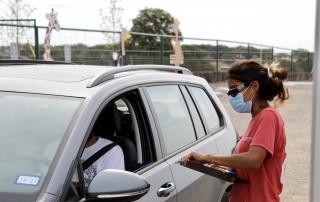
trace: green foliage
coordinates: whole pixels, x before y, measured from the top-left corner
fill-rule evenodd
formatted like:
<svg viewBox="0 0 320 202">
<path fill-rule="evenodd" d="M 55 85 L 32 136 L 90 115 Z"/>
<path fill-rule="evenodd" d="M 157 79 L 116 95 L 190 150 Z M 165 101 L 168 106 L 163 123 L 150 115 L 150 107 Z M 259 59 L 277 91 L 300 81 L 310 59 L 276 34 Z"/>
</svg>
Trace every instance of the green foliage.
<svg viewBox="0 0 320 202">
<path fill-rule="evenodd" d="M 247 53 L 248 51 L 248 47 L 246 46 L 240 46 L 242 45 L 238 46 L 232 49 L 237 52 L 242 52 Z M 256 50 L 256 49 L 252 47 L 249 47 L 249 50 L 252 50 L 254 53 Z"/>
<path fill-rule="evenodd" d="M 251 59 L 253 60 L 257 60 L 259 57 L 256 55 L 252 55 Z"/>
<path fill-rule="evenodd" d="M 174 23 L 174 17 L 169 13 L 161 9 L 145 8 L 139 12 L 138 16 L 132 20 L 133 26 L 132 24 L 131 32 L 137 32 L 151 34 L 166 35 L 170 35 L 174 36 L 175 35 L 172 28 L 172 24 Z M 145 50 L 159 50 L 160 46 L 160 39 L 159 37 L 144 35 L 132 35 L 132 39 L 131 42 L 134 49 L 141 48 Z M 166 37 L 163 42 L 166 44 L 170 44 L 171 39 Z M 179 29 L 179 36 L 183 36 Z"/>
<path fill-rule="evenodd" d="M 108 44 L 102 45 L 102 44 L 94 46 L 88 46 L 84 44 L 80 43 L 72 45 L 71 46 L 71 61 L 74 63 L 80 64 L 95 65 L 104 65 L 112 66 L 114 65 L 114 61 L 112 59 L 112 52 L 113 54 L 112 44 Z M 64 55 L 64 46 L 60 45 L 62 46 L 51 46 L 51 53 L 55 61 L 63 61 L 65 60 Z M 43 44 L 40 45 L 40 51 L 41 49 L 40 55 L 44 54 L 43 53 L 42 51 L 43 49 Z"/>
<path fill-rule="evenodd" d="M 299 58 L 307 58 L 308 56 L 308 51 L 304 49 L 300 48 L 296 51 L 293 51 L 293 54 Z"/>
<path fill-rule="evenodd" d="M 263 59 L 265 60 L 272 61 L 273 60 L 273 56 L 271 52 L 270 53 L 266 53 L 268 54 L 263 53 Z"/>
<path fill-rule="evenodd" d="M 226 53 L 227 54 L 222 54 L 219 59 L 226 60 L 237 60 L 237 55 L 236 54 L 232 54 Z"/>
<path fill-rule="evenodd" d="M 279 61 L 282 67 L 288 68 L 289 73 L 303 72 L 308 73 L 312 70 L 313 64 L 313 53 L 308 53 L 301 50 L 293 51 L 292 62 L 291 61 L 291 53 L 277 53 L 272 55 L 273 51 L 269 48 L 265 48 L 261 49 L 250 46 L 248 51 L 248 46 L 241 46 L 231 47 L 226 45 L 220 44 L 218 46 L 209 44 L 181 44 L 184 57 L 184 64 L 180 66 L 188 68 L 193 71 L 208 71 L 212 72 L 216 71 L 216 66 L 218 65 L 219 72 L 222 66 L 224 67 L 229 65 L 236 61 L 247 58 L 248 54 L 251 60 L 252 59 L 260 62 L 260 54 L 262 51 L 262 59 L 263 63 L 267 62 L 269 63 L 273 60 Z M 163 60 L 163 63 L 169 65 L 170 63 L 170 55 L 174 53 L 170 43 L 164 43 L 163 55 L 161 55 L 160 38 L 155 36 L 148 36 L 148 34 L 138 33 L 140 34 L 132 33 L 132 38 L 125 41 L 126 55 L 124 64 L 128 64 L 130 59 L 133 59 L 133 64 L 160 64 Z M 100 44 L 93 46 L 89 46 L 80 43 L 71 45 L 71 56 L 72 62 L 80 64 L 105 65 L 115 66 L 114 62 L 112 58 L 112 53 L 115 51 L 119 53 L 120 45 L 118 42 L 115 47 L 113 43 Z M 53 58 L 57 61 L 64 61 L 64 45 L 58 46 L 51 46 L 51 51 Z M 154 40 L 156 45 L 148 44 L 148 46 L 142 47 L 134 42 L 134 37 L 150 37 Z M 10 46 L 6 45 L 0 46 L 0 58 L 10 58 Z M 20 58 L 31 58 L 30 55 L 25 54 L 20 51 Z M 19 45 L 23 49 L 28 48 L 28 43 L 24 43 Z M 39 46 L 40 54 L 40 59 L 43 52 L 43 44 Z M 172 39 L 172 37 L 162 37 L 165 39 Z M 219 59 L 217 64 L 217 58 Z"/>
<path fill-rule="evenodd" d="M 184 64 L 180 66 L 186 67 L 192 71 L 199 70 L 215 70 L 215 65 L 212 65 L 211 62 L 212 61 L 208 52 L 202 49 L 196 45 L 182 45 L 182 48 L 184 56 Z"/>
<path fill-rule="evenodd" d="M 306 57 L 302 58 L 303 57 L 299 57 L 296 61 L 294 65 L 295 71 L 298 72 L 311 72 L 313 64 L 313 60 L 311 60 Z"/>
</svg>

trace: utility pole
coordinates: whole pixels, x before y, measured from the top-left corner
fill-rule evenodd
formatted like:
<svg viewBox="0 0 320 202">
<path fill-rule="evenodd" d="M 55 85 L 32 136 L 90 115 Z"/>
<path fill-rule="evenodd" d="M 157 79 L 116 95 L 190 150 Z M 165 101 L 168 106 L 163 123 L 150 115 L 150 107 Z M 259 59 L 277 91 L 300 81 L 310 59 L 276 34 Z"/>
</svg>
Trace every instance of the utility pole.
<svg viewBox="0 0 320 202">
<path fill-rule="evenodd" d="M 320 59 L 319 55 L 320 51 L 320 36 L 319 38 L 320 30 L 320 0 L 317 0 L 316 3 L 315 37 L 315 45 L 314 60 L 313 83 L 313 98 L 312 109 L 313 107 L 312 114 L 312 126 L 311 151 L 310 182 L 310 202 L 315 202 L 319 201 L 320 197 L 319 186 L 320 188 L 320 129 L 320 125 L 318 124 L 320 121 L 320 73 L 319 69 L 320 65 Z"/>
</svg>

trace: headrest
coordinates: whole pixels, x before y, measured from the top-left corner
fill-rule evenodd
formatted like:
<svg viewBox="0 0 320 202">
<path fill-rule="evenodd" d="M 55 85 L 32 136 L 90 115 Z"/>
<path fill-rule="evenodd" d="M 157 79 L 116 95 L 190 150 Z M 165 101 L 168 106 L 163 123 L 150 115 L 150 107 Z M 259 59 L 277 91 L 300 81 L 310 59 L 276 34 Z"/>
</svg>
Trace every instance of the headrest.
<svg viewBox="0 0 320 202">
<path fill-rule="evenodd" d="M 106 134 L 113 135 L 113 133 L 121 130 L 121 118 L 123 115 L 123 113 L 120 113 L 115 103 L 112 103 L 111 105 L 107 107 L 98 119 L 98 120 L 96 123 L 95 128 L 94 130 L 96 135 Z"/>
</svg>

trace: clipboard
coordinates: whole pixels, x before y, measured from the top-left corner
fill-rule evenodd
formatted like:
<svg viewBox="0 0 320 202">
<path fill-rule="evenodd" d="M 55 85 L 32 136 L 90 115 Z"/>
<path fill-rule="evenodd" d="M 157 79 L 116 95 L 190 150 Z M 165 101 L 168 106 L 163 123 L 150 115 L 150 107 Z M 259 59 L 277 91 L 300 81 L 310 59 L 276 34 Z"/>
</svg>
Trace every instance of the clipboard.
<svg viewBox="0 0 320 202">
<path fill-rule="evenodd" d="M 250 182 L 241 178 L 237 178 L 234 174 L 225 173 L 219 170 L 212 168 L 209 167 L 192 161 L 188 161 L 186 165 L 187 166 L 185 166 L 181 164 L 180 165 L 197 171 L 211 176 L 228 182 L 235 183 L 250 183 Z"/>
</svg>

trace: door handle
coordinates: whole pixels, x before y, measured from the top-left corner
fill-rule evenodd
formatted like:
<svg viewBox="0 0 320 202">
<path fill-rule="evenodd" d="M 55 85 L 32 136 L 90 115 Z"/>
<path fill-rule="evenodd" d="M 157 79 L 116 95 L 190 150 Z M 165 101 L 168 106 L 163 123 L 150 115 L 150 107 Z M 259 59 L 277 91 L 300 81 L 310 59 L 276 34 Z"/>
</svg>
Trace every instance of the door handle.
<svg viewBox="0 0 320 202">
<path fill-rule="evenodd" d="M 163 184 L 159 189 L 157 193 L 158 196 L 161 197 L 165 197 L 169 196 L 171 192 L 175 189 L 175 186 L 173 182 L 168 182 L 164 184 Z"/>
</svg>

